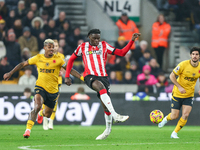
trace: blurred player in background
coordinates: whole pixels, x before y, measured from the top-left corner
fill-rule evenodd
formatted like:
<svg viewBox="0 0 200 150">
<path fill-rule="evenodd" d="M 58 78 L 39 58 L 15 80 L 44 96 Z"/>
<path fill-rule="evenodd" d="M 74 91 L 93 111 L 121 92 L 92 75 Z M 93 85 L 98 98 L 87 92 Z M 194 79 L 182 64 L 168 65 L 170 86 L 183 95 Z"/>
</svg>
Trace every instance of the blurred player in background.
<svg viewBox="0 0 200 150">
<path fill-rule="evenodd" d="M 22 62 L 19 64 L 12 70 L 4 75 L 4 80 L 8 80 L 13 74 L 14 72 L 18 71 L 26 66 L 31 65 L 35 65 L 37 66 L 38 74 L 38 78 L 36 82 L 35 88 L 34 103 L 34 108 L 29 115 L 26 128 L 24 135 L 23 133 L 24 138 L 29 138 L 31 130 L 36 120 L 38 112 L 39 112 L 41 108 L 43 103 L 45 104 L 45 109 L 41 113 L 48 118 L 50 117 L 53 111 L 54 106 L 55 106 L 58 95 L 59 95 L 58 84 L 59 73 L 61 69 L 61 67 L 66 68 L 66 64 L 64 60 L 60 57 L 54 54 L 54 41 L 50 39 L 44 40 L 44 44 L 45 54 L 38 54 L 35 56 L 30 58 L 26 61 Z M 77 71 L 73 70 L 72 69 L 71 74 L 79 79 L 81 76 Z"/>
<path fill-rule="evenodd" d="M 28 98 L 32 99 L 33 98 L 32 94 L 31 89 L 27 87 L 26 89 L 25 87 L 23 94 L 26 98 L 26 99 L 30 99 Z"/>
<path fill-rule="evenodd" d="M 177 134 L 187 122 L 190 113 L 192 109 L 194 93 L 195 89 L 195 86 L 198 78 L 200 78 L 200 65 L 199 61 L 200 57 L 200 48 L 194 47 L 190 50 L 190 55 L 191 59 L 189 60 L 183 61 L 180 63 L 178 65 L 173 71 L 170 75 L 170 80 L 174 83 L 174 87 L 172 92 L 171 107 L 171 113 L 170 113 L 163 119 L 161 123 L 159 123 L 157 127 L 162 128 L 168 121 L 177 119 L 179 117 L 179 113 L 182 106 L 182 116 L 179 120 L 175 129 L 171 134 L 171 138 L 179 138 Z M 200 90 L 198 91 L 199 95 L 200 95 Z M 178 76 L 177 80 L 176 76 Z"/>
<path fill-rule="evenodd" d="M 69 76 L 73 63 L 78 56 L 82 56 L 85 68 L 83 75 L 84 76 L 84 80 L 88 87 L 89 87 L 97 92 L 97 95 L 100 99 L 102 103 L 104 110 L 105 114 L 106 128 L 104 132 L 95 139 L 97 140 L 101 140 L 106 139 L 109 135 L 111 131 L 112 121 L 112 116 L 113 118 L 115 123 L 122 122 L 126 121 L 129 117 L 130 116 L 123 116 L 116 113 L 111 102 L 110 95 L 110 84 L 108 80 L 106 71 L 105 67 L 107 59 L 107 54 L 111 54 L 121 56 L 125 56 L 126 54 L 130 49 L 135 40 L 140 36 L 140 33 L 133 33 L 132 38 L 126 46 L 122 49 L 117 49 L 113 47 L 106 42 L 104 41 L 100 41 L 100 30 L 98 29 L 93 29 L 88 32 L 88 36 L 90 40 L 90 42 L 85 42 L 78 46 L 77 48 L 71 56 L 68 62 L 65 78 L 65 82 L 67 85 L 71 85 L 71 80 Z"/>
<path fill-rule="evenodd" d="M 49 123 L 48 120 L 48 118 L 44 116 L 43 118 L 43 113 L 42 113 L 45 107 L 44 103 L 42 107 L 42 108 L 38 114 L 37 122 L 40 124 L 41 124 L 43 120 L 43 129 L 46 130 L 51 129 L 52 131 L 53 127 L 53 122 L 55 118 L 56 108 L 57 110 L 58 99 L 60 94 L 59 94 L 57 99 L 56 102 L 56 103 L 51 116 L 49 119 Z M 59 47 L 58 42 L 57 40 L 53 40 L 54 42 L 54 53 L 60 57 L 64 60 L 65 58 L 63 54 L 58 52 Z M 58 81 L 59 91 L 60 93 L 60 89 L 62 84 L 62 75 L 64 70 L 62 67 L 59 73 Z"/>
</svg>

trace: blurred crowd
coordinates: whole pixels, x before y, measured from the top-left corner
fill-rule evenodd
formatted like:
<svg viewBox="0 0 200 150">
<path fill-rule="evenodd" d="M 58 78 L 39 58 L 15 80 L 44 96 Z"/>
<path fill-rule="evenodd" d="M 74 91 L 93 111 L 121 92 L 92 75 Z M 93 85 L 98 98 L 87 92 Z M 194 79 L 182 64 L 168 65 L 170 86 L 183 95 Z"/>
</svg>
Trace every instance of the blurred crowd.
<svg viewBox="0 0 200 150">
<path fill-rule="evenodd" d="M 24 68 L 24 70 L 16 73 L 9 81 L 3 81 L 3 74 L 9 71 L 20 62 L 25 61 L 31 57 L 43 51 L 43 43 L 45 39 L 49 38 L 58 40 L 60 48 L 59 47 L 59 52 L 63 53 L 67 58 L 71 55 L 78 45 L 86 40 L 85 36 L 81 34 L 80 26 L 72 26 L 64 11 L 59 12 L 53 0 L 0 0 L 0 79 L 2 83 L 21 84 L 33 84 L 37 76 L 37 71 L 35 66 Z M 81 59 L 78 60 L 81 61 Z"/>
<path fill-rule="evenodd" d="M 198 37 L 198 41 L 200 41 L 200 0 L 152 0 L 156 2 L 156 5 L 159 11 L 162 12 L 167 15 L 170 16 L 170 13 L 174 14 L 174 16 L 172 20 L 179 21 L 186 21 L 190 22 L 190 29 L 195 32 L 197 33 Z"/>
<path fill-rule="evenodd" d="M 125 56 L 126 57 L 121 57 L 113 55 L 109 55 L 106 68 L 109 75 L 109 79 L 111 84 L 137 84 L 139 88 L 138 87 L 138 92 L 144 92 L 148 93 L 148 92 L 152 93 L 161 92 L 166 92 L 166 88 L 169 86 L 168 82 L 168 78 L 166 77 L 164 72 L 162 68 L 163 64 L 163 56 L 164 52 L 168 46 L 168 40 L 171 29 L 171 26 L 165 21 L 165 17 L 163 15 L 159 15 L 154 24 L 153 22 L 152 29 L 151 46 L 155 53 L 155 59 L 153 56 L 151 50 L 148 49 L 149 46 L 147 41 L 143 40 L 140 41 L 136 41 L 130 50 Z M 138 33 L 139 30 L 134 22 L 127 17 L 129 16 L 125 13 L 124 12 L 116 23 L 118 27 L 119 31 L 119 35 L 118 39 L 113 47 L 119 48 L 123 48 L 131 38 L 133 33 Z"/>
<path fill-rule="evenodd" d="M 25 61 L 31 57 L 43 51 L 43 43 L 45 39 L 49 38 L 58 40 L 59 46 L 59 52 L 64 54 L 67 60 L 80 43 L 87 41 L 86 36 L 82 34 L 80 26 L 72 26 L 64 11 L 59 12 L 55 4 L 54 0 L 0 0 L 0 80 L 2 84 L 9 84 L 32 85 L 34 84 L 37 78 L 37 71 L 35 66 L 26 67 L 21 71 L 14 74 L 12 78 L 8 81 L 3 81 L 3 74 L 9 71 L 20 62 Z M 139 91 L 150 92 L 161 91 L 165 91 L 165 89 L 168 85 L 167 79 L 162 69 L 163 54 L 168 46 L 168 40 L 171 29 L 171 27 L 165 20 L 164 15 L 159 15 L 152 26 L 152 31 L 151 44 L 144 40 L 136 41 L 135 42 L 125 57 L 121 57 L 113 55 L 108 55 L 108 58 L 106 67 L 109 78 L 110 84 L 137 84 L 139 87 Z M 120 49 L 124 47 L 131 38 L 133 33 L 139 33 L 139 30 L 135 22 L 129 19 L 127 13 L 123 12 L 116 24 L 119 30 L 119 37 L 113 46 Z M 74 68 L 81 73 L 85 70 L 81 58 L 79 58 L 77 62 L 74 63 Z M 159 9 L 165 8 L 164 5 L 165 0 L 157 0 Z M 155 58 L 149 49 L 150 45 L 155 52 Z M 81 83 L 78 79 L 73 79 L 73 83 Z M 179 5 L 183 0 L 178 3 Z"/>
</svg>

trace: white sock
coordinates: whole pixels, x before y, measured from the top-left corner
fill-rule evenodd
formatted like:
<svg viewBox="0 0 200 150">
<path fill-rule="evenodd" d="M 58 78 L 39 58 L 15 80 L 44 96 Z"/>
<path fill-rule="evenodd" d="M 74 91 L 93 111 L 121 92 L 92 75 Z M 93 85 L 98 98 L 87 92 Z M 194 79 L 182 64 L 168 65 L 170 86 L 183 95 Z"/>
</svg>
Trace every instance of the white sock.
<svg viewBox="0 0 200 150">
<path fill-rule="evenodd" d="M 49 119 L 49 123 L 53 124 L 53 121 L 55 120 Z"/>
<path fill-rule="evenodd" d="M 107 93 L 100 95 L 100 97 L 102 101 L 109 111 L 114 118 L 118 115 L 115 111 L 111 102 L 111 100 Z"/>
<path fill-rule="evenodd" d="M 112 124 L 112 116 L 110 115 L 104 114 L 106 125 L 106 130 L 109 131 L 111 130 Z"/>
<path fill-rule="evenodd" d="M 46 123 L 48 123 L 48 118 L 43 116 L 43 124 Z M 46 122 L 45 123 L 45 121 L 46 121 Z"/>
<path fill-rule="evenodd" d="M 26 129 L 27 132 L 29 130 L 31 133 L 31 130 L 29 129 Z"/>
</svg>

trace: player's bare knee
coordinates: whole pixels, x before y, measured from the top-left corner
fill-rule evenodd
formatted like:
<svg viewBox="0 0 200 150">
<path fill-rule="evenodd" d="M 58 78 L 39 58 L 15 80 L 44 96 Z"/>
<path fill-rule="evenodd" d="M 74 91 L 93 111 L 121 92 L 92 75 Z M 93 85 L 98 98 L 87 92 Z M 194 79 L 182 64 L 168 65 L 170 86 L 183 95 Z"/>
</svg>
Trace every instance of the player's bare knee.
<svg viewBox="0 0 200 150">
<path fill-rule="evenodd" d="M 184 113 L 182 116 L 183 119 L 186 120 L 188 119 L 189 115 L 189 113 Z"/>
<path fill-rule="evenodd" d="M 178 118 L 179 116 L 179 114 L 171 114 L 171 119 L 174 120 Z"/>
</svg>

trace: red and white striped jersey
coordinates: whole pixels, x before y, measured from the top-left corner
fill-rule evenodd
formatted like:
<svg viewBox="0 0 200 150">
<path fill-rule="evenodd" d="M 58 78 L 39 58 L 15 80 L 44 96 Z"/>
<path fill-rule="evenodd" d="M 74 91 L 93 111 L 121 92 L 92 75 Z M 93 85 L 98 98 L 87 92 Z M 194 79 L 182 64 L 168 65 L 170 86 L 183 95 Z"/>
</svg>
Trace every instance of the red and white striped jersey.
<svg viewBox="0 0 200 150">
<path fill-rule="evenodd" d="M 115 48 L 107 43 L 108 42 L 103 41 L 98 43 L 100 44 L 97 46 L 91 46 L 89 42 L 85 42 L 78 46 L 78 47 L 74 52 L 74 53 L 76 56 L 80 56 L 82 55 L 83 60 L 85 67 L 85 68 L 83 75 L 84 77 L 88 75 L 103 76 L 107 76 L 107 73 L 105 67 L 107 59 L 107 53 L 110 54 L 111 54 L 114 52 Z"/>
</svg>

